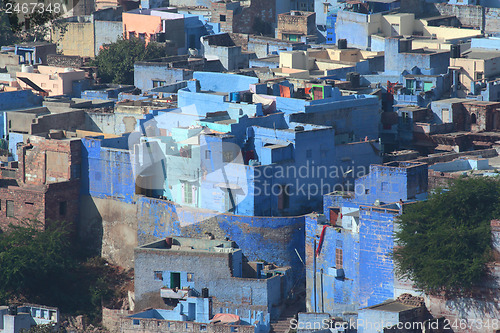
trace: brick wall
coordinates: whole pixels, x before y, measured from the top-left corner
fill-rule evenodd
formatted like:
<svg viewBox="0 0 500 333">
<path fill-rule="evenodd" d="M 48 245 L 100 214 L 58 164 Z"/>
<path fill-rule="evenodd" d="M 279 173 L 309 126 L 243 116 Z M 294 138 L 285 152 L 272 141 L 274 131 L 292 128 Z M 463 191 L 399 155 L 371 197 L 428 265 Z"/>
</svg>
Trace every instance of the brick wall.
<svg viewBox="0 0 500 333">
<path fill-rule="evenodd" d="M 255 31 L 261 28 L 263 23 L 269 23 L 272 25 L 275 21 L 276 5 L 275 1 L 261 0 L 251 0 L 249 6 L 243 6 L 237 9 L 228 9 L 226 3 L 222 2 L 213 2 L 211 5 L 212 17 L 211 21 L 215 23 L 220 23 L 221 32 L 228 32 L 252 34 L 263 31 Z M 260 20 L 260 24 L 255 24 L 256 20 Z M 272 31 L 267 32 L 272 34 Z"/>
<path fill-rule="evenodd" d="M 71 172 L 80 174 L 76 170 L 81 163 L 81 147 L 80 140 L 51 140 L 33 136 L 29 138 L 29 143 L 20 148 L 21 152 L 20 154 L 18 180 L 19 184 L 34 185 L 42 185 L 51 183 L 68 181 L 74 178 Z"/>
<path fill-rule="evenodd" d="M 120 326 L 120 322 L 123 317 L 128 316 L 133 314 L 133 312 L 128 310 L 116 309 L 110 309 L 102 306 L 102 324 L 109 332 L 113 333 L 117 333 L 121 331 Z"/>
<path fill-rule="evenodd" d="M 215 2 L 211 4 L 211 9 L 212 15 L 211 22 L 216 23 L 220 23 L 220 32 L 233 32 L 233 10 L 226 10 L 226 4 L 222 2 Z"/>
<path fill-rule="evenodd" d="M 313 33 L 313 29 L 312 22 L 315 21 L 315 14 L 309 15 L 309 12 L 295 12 L 299 14 L 291 15 L 290 13 L 286 13 L 278 15 L 278 32 L 277 39 L 283 39 L 283 34 L 286 33 L 301 35 L 309 35 Z"/>
<path fill-rule="evenodd" d="M 19 148 L 19 167 L 16 173 L 16 178 L 2 179 L 0 185 L 0 228 L 4 229 L 10 224 L 19 224 L 28 219 L 35 219 L 41 222 L 41 227 L 52 221 L 66 221 L 72 225 L 71 229 L 75 230 L 79 212 L 79 168 L 81 156 L 79 140 L 54 140 L 37 137 L 30 137 L 30 143 Z"/>
</svg>

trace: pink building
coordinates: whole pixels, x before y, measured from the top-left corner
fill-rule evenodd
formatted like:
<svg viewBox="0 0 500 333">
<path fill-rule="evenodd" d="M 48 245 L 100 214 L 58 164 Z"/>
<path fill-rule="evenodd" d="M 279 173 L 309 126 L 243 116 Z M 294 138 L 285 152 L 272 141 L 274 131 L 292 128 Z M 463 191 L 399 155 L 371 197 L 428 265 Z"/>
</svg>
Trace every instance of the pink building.
<svg viewBox="0 0 500 333">
<path fill-rule="evenodd" d="M 78 69 L 49 66 L 43 66 L 41 65 L 36 69 L 30 66 L 24 67 L 22 72 L 17 72 L 17 82 L 22 89 L 32 89 L 39 90 L 34 87 L 38 86 L 50 96 L 54 96 L 68 94 L 72 94 L 72 89 L 73 81 L 81 80 L 85 78 L 85 71 Z"/>
</svg>

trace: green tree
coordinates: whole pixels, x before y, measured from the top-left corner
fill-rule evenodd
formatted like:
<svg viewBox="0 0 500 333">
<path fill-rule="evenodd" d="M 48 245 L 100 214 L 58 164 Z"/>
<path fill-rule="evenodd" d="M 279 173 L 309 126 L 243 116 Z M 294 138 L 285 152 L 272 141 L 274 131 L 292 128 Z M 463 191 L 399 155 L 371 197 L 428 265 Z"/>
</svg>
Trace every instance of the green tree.
<svg viewBox="0 0 500 333">
<path fill-rule="evenodd" d="M 8 15 L 1 11 L 0 12 L 0 46 L 5 46 L 10 45 L 16 41 L 16 40 L 12 26 Z M 14 18 L 17 20 L 17 17 Z"/>
<path fill-rule="evenodd" d="M 65 224 L 57 222 L 51 223 L 45 231 L 39 221 L 30 220 L 24 222 L 24 226 L 12 226 L 4 233 L 0 235 L 0 295 L 7 297 L 15 295 L 24 295 L 31 298 L 37 298 L 44 295 L 44 290 L 39 287 L 49 285 L 54 281 L 58 281 L 68 268 L 72 267 L 74 263 L 71 253 L 69 234 Z"/>
<path fill-rule="evenodd" d="M 76 247 L 74 240 L 65 223 L 61 222 L 52 222 L 44 229 L 40 222 L 34 221 L 21 221 L 22 226 L 10 226 L 4 233 L 0 233 L 0 304 L 6 304 L 12 302 L 25 301 L 59 307 L 62 312 L 71 315 L 83 314 L 88 316 L 91 321 L 98 324 L 100 318 L 102 305 L 113 307 L 117 301 L 124 298 L 124 291 L 121 286 L 131 280 L 126 274 L 116 267 L 108 264 L 103 258 L 85 258 Z"/>
<path fill-rule="evenodd" d="M 486 177 L 468 177 L 455 180 L 448 189 L 441 189 L 430 195 L 429 200 L 405 206 L 404 213 L 399 217 L 397 230 L 395 236 L 396 245 L 393 255 L 398 275 L 412 280 L 418 288 L 428 293 L 445 292 L 463 293 L 468 291 L 482 279 L 486 276 L 487 270 L 486 263 L 490 260 L 491 248 L 491 239 L 490 220 L 500 217 L 500 180 Z"/>
<path fill-rule="evenodd" d="M 137 61 L 145 61 L 166 56 L 165 48 L 157 43 L 151 42 L 146 46 L 145 42 L 137 38 L 126 39 L 120 38 L 117 42 L 105 45 L 94 60 L 93 65 L 97 67 L 98 76 L 105 82 L 119 84 L 134 84 L 134 63 Z"/>
</svg>

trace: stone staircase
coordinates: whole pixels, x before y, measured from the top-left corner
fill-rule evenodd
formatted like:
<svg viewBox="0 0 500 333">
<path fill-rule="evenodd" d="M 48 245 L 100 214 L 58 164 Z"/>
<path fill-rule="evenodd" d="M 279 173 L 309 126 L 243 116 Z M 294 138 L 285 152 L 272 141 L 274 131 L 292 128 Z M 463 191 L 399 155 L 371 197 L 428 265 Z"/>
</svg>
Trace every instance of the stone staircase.
<svg viewBox="0 0 500 333">
<path fill-rule="evenodd" d="M 296 316 L 298 312 L 305 312 L 305 303 L 302 297 L 298 299 L 300 300 L 291 301 L 287 304 L 285 309 L 282 312 L 280 317 L 276 320 L 271 321 L 270 326 L 270 333 L 286 333 L 290 332 L 291 328 L 291 320 Z"/>
</svg>

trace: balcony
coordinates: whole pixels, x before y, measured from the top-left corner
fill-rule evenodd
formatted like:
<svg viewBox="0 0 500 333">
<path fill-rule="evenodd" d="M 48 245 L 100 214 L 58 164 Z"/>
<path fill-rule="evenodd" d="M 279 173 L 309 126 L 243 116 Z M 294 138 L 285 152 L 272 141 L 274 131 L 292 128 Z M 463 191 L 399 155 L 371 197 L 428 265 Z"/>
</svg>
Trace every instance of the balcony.
<svg viewBox="0 0 500 333">
<path fill-rule="evenodd" d="M 193 290 L 189 289 L 176 289 L 178 288 L 173 289 L 164 287 L 160 289 L 160 293 L 162 298 L 175 299 L 184 299 L 191 295 Z"/>
</svg>

